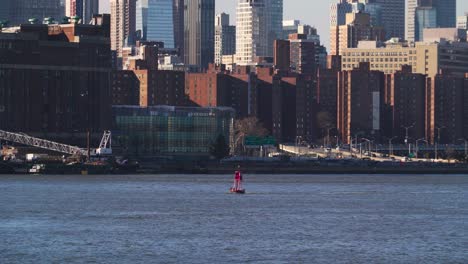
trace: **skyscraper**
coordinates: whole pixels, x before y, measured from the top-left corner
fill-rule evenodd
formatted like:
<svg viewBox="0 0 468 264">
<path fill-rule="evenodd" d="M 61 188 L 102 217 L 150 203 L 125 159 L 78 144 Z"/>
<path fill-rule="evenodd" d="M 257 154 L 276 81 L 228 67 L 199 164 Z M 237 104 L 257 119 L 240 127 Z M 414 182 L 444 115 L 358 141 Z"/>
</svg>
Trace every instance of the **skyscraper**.
<svg viewBox="0 0 468 264">
<path fill-rule="evenodd" d="M 169 48 L 175 48 L 174 37 L 174 31 L 173 8 L 173 0 L 149 0 L 148 5 L 147 27 L 147 31 L 146 40 L 151 41 L 160 41 L 164 43 L 164 47 Z"/>
<path fill-rule="evenodd" d="M 0 15 L 2 13 L 8 17 L 0 18 L 0 19 L 10 21 L 9 25 L 18 25 L 22 23 L 28 23 L 29 18 L 35 18 L 41 21 L 47 17 L 51 17 L 58 21 L 64 16 L 64 12 L 63 7 L 60 0 L 35 0 L 33 4 L 30 0 L 1 0 Z"/>
<path fill-rule="evenodd" d="M 274 40 L 282 37 L 283 0 L 238 0 L 237 11 L 236 44 L 236 62 L 239 64 L 251 64 L 255 63 L 257 57 L 272 57 Z"/>
<path fill-rule="evenodd" d="M 201 69 L 207 69 L 209 63 L 214 63 L 214 31 L 215 23 L 214 25 L 215 11 L 215 0 L 185 0 L 184 5 L 184 61 L 186 65 L 192 65 L 197 66 Z"/>
<path fill-rule="evenodd" d="M 142 40 L 146 40 L 147 30 L 148 7 L 148 0 L 137 0 L 136 5 L 136 38 Z"/>
<path fill-rule="evenodd" d="M 110 0 L 111 18 L 111 49 L 117 52 L 117 56 L 120 57 L 122 56 L 122 48 L 125 46 L 134 44 L 135 40 L 136 24 L 136 0 Z"/>
<path fill-rule="evenodd" d="M 174 23 L 173 21 L 174 29 L 174 36 L 175 48 L 179 49 L 179 53 L 183 58 L 184 50 L 184 0 L 173 0 L 173 15 Z"/>
<path fill-rule="evenodd" d="M 235 26 L 231 26 L 229 16 L 228 14 L 223 13 L 216 15 L 215 21 L 215 64 L 222 64 L 222 56 L 227 55 L 231 55 L 235 54 L 236 28 Z"/>
<path fill-rule="evenodd" d="M 420 28 L 423 22 L 419 21 L 419 26 L 417 25 L 418 21 L 417 19 L 418 17 L 417 13 L 418 8 L 434 8 L 433 9 L 431 16 L 435 13 L 436 19 L 436 23 L 434 27 L 440 27 L 444 28 L 451 27 L 455 27 L 456 23 L 456 0 L 408 0 L 407 8 L 406 25 L 406 33 L 405 33 L 407 41 L 417 41 L 423 37 L 418 34 L 418 27 Z M 420 13 L 427 13 L 428 12 L 418 11 L 420 12 L 419 18 L 424 14 Z M 425 9 L 418 9 L 423 10 Z"/>
<path fill-rule="evenodd" d="M 94 14 L 98 14 L 99 12 L 99 0 L 66 0 L 65 5 L 65 15 L 69 17 L 78 16 L 82 19 L 82 23 L 86 24 L 90 22 Z"/>
<path fill-rule="evenodd" d="M 398 37 L 396 38 L 404 39 L 405 35 L 405 0 L 375 0 L 375 2 L 380 4 L 382 8 L 381 14 L 382 16 L 382 26 L 384 27 L 386 34 L 386 38 L 389 39 L 393 37 Z"/>
</svg>

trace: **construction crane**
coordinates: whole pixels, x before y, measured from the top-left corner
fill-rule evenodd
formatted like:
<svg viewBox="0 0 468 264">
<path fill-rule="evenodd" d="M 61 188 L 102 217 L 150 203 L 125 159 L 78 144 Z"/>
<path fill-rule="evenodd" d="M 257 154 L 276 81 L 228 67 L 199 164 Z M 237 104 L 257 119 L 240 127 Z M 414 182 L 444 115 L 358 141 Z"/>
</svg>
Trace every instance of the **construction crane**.
<svg viewBox="0 0 468 264">
<path fill-rule="evenodd" d="M 0 130 L 0 140 L 3 140 L 20 144 L 44 149 L 57 152 L 71 155 L 86 156 L 88 155 L 88 151 L 79 147 L 55 142 L 43 139 L 33 137 L 20 133 L 16 133 Z M 105 131 L 102 139 L 99 148 L 94 151 L 93 154 L 102 155 L 112 155 L 111 140 L 111 131 Z"/>
</svg>

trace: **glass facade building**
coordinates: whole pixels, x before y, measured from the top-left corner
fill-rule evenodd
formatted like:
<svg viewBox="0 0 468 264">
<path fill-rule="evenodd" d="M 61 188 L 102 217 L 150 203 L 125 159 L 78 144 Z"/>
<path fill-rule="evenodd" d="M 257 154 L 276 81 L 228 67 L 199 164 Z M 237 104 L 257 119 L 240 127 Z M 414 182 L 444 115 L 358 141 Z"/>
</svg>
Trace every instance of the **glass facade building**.
<svg viewBox="0 0 468 264">
<path fill-rule="evenodd" d="M 169 155 L 187 156 L 198 155 L 209 155 L 210 151 L 210 147 L 219 135 L 223 135 L 229 145 L 232 145 L 233 135 L 234 109 L 221 107 L 215 108 L 180 107 L 166 106 L 155 106 L 146 108 L 135 106 L 113 106 L 113 116 L 114 122 L 113 129 L 115 137 L 114 144 L 121 148 L 125 154 L 137 156 L 148 155 L 146 156 Z"/>
<path fill-rule="evenodd" d="M 437 11 L 435 8 L 431 7 L 419 7 L 417 8 L 416 8 L 415 35 L 415 41 L 422 41 L 424 38 L 423 33 L 425 28 L 436 28 L 437 26 Z"/>
<path fill-rule="evenodd" d="M 174 37 L 174 31 L 173 8 L 173 0 L 148 0 L 147 19 L 147 31 L 146 40 L 151 41 L 159 41 L 164 42 L 164 47 L 169 48 L 175 48 Z"/>
<path fill-rule="evenodd" d="M 147 27 L 148 7 L 148 0 L 137 0 L 136 5 L 136 24 L 137 38 L 142 40 L 146 40 L 147 34 Z"/>
</svg>

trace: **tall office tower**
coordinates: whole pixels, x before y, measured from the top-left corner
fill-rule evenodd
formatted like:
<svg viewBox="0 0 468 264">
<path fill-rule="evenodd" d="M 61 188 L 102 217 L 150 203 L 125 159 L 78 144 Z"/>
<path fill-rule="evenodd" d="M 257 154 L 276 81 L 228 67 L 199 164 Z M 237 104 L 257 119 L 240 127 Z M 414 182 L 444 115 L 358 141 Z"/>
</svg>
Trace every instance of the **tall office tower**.
<svg viewBox="0 0 468 264">
<path fill-rule="evenodd" d="M 434 6 L 437 10 L 437 27 L 446 28 L 452 28 L 456 26 L 456 0 L 432 0 Z"/>
<path fill-rule="evenodd" d="M 222 57 L 225 55 L 231 55 L 235 54 L 235 50 L 236 44 L 235 46 L 236 36 L 236 27 L 230 25 L 229 16 L 229 15 L 224 13 L 216 15 L 215 21 L 215 64 L 223 64 Z"/>
<path fill-rule="evenodd" d="M 346 14 L 352 12 L 352 4 L 345 0 L 339 0 L 338 3 L 334 3 L 330 5 L 330 35 L 331 51 L 331 55 L 338 55 L 338 49 L 337 49 L 339 38 L 339 26 L 346 25 Z"/>
<path fill-rule="evenodd" d="M 364 11 L 365 12 L 369 14 L 370 14 L 371 22 L 371 26 L 384 26 L 385 29 L 385 27 L 383 23 L 383 18 L 382 14 L 383 6 L 381 3 L 373 2 L 369 2 L 365 4 Z"/>
<path fill-rule="evenodd" d="M 208 69 L 208 64 L 214 62 L 214 25 L 215 11 L 215 0 L 185 0 L 184 5 L 184 61 L 186 65 L 193 65 L 197 66 L 201 69 Z"/>
<path fill-rule="evenodd" d="M 59 22 L 64 15 L 64 9 L 61 0 L 37 0 L 32 3 L 31 4 L 31 0 L 6 0 L 2 0 L 0 9 L 7 10 L 3 13 L 8 13 L 8 17 L 1 19 L 5 19 L 9 21 L 11 26 L 16 25 L 27 23 L 30 18 L 35 18 L 41 21 L 47 17 L 52 17 Z"/>
<path fill-rule="evenodd" d="M 136 21 L 136 0 L 110 0 L 111 18 L 111 49 L 117 52 L 117 56 L 120 57 L 122 56 L 122 48 L 125 46 L 131 45 L 135 43 Z"/>
<path fill-rule="evenodd" d="M 147 31 L 146 40 L 151 41 L 159 41 L 164 43 L 164 47 L 169 48 L 175 48 L 174 35 L 173 4 L 172 0 L 149 0 L 148 5 L 147 27 Z"/>
<path fill-rule="evenodd" d="M 183 57 L 184 51 L 184 0 L 173 0 L 173 15 L 174 23 L 173 21 L 174 29 L 174 34 L 175 46 L 179 51 L 179 55 Z"/>
<path fill-rule="evenodd" d="M 341 55 L 344 49 L 353 47 L 357 47 L 359 41 L 366 40 L 373 40 L 382 41 L 385 39 L 383 27 L 372 27 L 370 23 L 370 15 L 367 13 L 348 13 L 346 16 L 346 24 L 336 27 L 336 37 L 332 43 L 331 41 L 331 55 Z"/>
<path fill-rule="evenodd" d="M 367 5 L 380 5 L 381 11 L 381 24 L 378 26 L 383 26 L 385 30 L 386 34 L 386 39 L 395 38 L 405 39 L 405 0 L 365 0 L 366 4 L 366 12 L 370 13 L 372 17 L 373 15 L 372 7 L 367 7 Z M 370 19 L 373 20 L 374 18 Z"/>
<path fill-rule="evenodd" d="M 338 3 L 331 4 L 330 7 L 330 27 L 334 27 L 346 24 L 346 15 L 347 13 L 351 13 L 353 7 L 351 3 L 350 3 L 346 0 L 339 0 Z"/>
<path fill-rule="evenodd" d="M 136 23 L 136 39 L 142 40 L 146 40 L 147 33 L 147 29 L 148 9 L 148 0 L 137 0 L 136 5 L 136 19 L 135 17 Z"/>
<path fill-rule="evenodd" d="M 274 40 L 282 37 L 282 22 L 283 4 L 282 0 L 238 0 L 237 11 L 236 44 L 236 63 L 243 65 L 250 64 L 255 64 L 258 57 L 273 57 L 273 50 Z"/>
<path fill-rule="evenodd" d="M 415 17 L 415 25 L 414 40 L 417 41 L 423 41 L 423 33 L 425 28 L 436 28 L 437 26 L 437 21 L 438 13 L 436 8 L 427 6 L 429 7 L 418 7 L 416 8 Z"/>
<path fill-rule="evenodd" d="M 406 25 L 406 33 L 405 33 L 407 41 L 417 41 L 422 38 L 422 35 L 418 35 L 417 25 L 419 22 L 419 27 L 424 24 L 426 20 L 420 21 L 416 20 L 424 15 L 430 15 L 432 19 L 435 11 L 436 18 L 436 23 L 434 27 L 438 27 L 445 28 L 455 27 L 456 23 L 456 0 L 408 0 L 407 8 Z M 423 8 L 434 8 L 433 12 Z M 418 15 L 418 10 L 424 10 L 419 12 L 420 14 Z"/>
<path fill-rule="evenodd" d="M 94 14 L 99 14 L 99 0 L 66 0 L 65 3 L 65 15 L 69 17 L 77 16 L 81 18 L 82 19 L 82 23 L 86 24 L 90 22 L 92 19 Z"/>
</svg>

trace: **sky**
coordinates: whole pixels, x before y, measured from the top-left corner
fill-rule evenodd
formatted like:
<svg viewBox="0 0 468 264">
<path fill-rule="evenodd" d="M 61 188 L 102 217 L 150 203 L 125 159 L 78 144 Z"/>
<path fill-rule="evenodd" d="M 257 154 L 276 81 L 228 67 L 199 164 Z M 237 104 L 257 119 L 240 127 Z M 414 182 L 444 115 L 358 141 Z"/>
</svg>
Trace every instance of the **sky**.
<svg viewBox="0 0 468 264">
<path fill-rule="evenodd" d="M 329 23 L 328 19 L 329 15 L 329 7 L 330 3 L 338 2 L 335 0 L 284 0 L 284 19 L 289 20 L 293 19 L 300 20 L 304 24 L 308 24 L 316 27 L 321 37 L 321 40 L 328 48 L 329 44 Z M 216 13 L 224 12 L 231 15 L 231 24 L 235 24 L 235 7 L 238 0 L 216 0 Z M 458 15 L 462 15 L 466 12 L 468 12 L 468 0 L 457 0 L 457 11 Z M 100 0 L 101 4 L 101 10 L 108 13 L 108 6 L 109 0 Z"/>
</svg>

